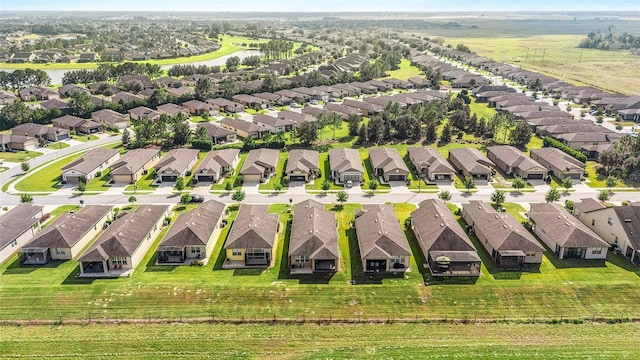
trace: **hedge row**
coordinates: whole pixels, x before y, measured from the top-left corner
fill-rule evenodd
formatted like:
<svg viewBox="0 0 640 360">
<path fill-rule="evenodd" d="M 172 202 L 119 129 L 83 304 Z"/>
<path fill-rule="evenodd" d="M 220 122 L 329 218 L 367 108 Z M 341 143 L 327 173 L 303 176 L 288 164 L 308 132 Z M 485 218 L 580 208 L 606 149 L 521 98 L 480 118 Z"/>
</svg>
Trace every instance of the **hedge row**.
<svg viewBox="0 0 640 360">
<path fill-rule="evenodd" d="M 558 149 L 574 157 L 580 161 L 586 164 L 587 159 L 586 155 L 579 151 L 571 148 L 563 143 L 550 137 L 545 137 L 543 140 L 544 147 L 553 147 Z"/>
</svg>

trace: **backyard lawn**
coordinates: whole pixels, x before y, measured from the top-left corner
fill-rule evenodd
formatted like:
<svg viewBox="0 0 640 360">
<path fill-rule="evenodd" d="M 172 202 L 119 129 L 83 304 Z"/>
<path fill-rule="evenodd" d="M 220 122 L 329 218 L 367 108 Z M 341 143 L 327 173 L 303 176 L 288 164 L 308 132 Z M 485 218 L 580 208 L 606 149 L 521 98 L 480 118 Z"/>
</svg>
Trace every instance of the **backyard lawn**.
<svg viewBox="0 0 640 360">
<path fill-rule="evenodd" d="M 231 224 L 225 228 L 215 247 L 212 259 L 206 266 L 158 267 L 152 259 L 160 236 L 132 277 L 120 279 L 77 279 L 78 265 L 75 261 L 55 262 L 43 268 L 19 268 L 16 256 L 0 266 L 0 302 L 0 319 L 71 319 L 135 317 L 185 318 L 202 317 L 261 319 L 292 317 L 347 319 L 389 318 L 474 318 L 509 319 L 597 317 L 638 317 L 634 307 L 640 300 L 640 271 L 619 255 L 610 255 L 607 262 L 559 261 L 549 252 L 545 257 L 538 273 L 494 273 L 490 265 L 482 265 L 482 274 L 477 280 L 465 279 L 435 280 L 423 272 L 421 254 L 410 229 L 405 229 L 412 252 L 418 261 L 412 258 L 410 271 L 402 275 L 372 276 L 362 274 L 355 230 L 350 227 L 357 204 L 346 204 L 341 211 L 332 205 L 326 206 L 337 215 L 342 269 L 332 276 L 288 276 L 288 243 L 286 234 L 291 216 L 285 204 L 275 204 L 269 210 L 280 215 L 281 231 L 274 250 L 275 266 L 265 270 L 219 270 L 224 259 L 223 244 Z M 415 207 L 407 204 L 396 204 L 395 208 L 401 225 Z M 507 211 L 523 211 L 507 204 Z M 235 217 L 234 205 L 229 214 L 229 221 Z M 357 285 L 348 285 L 352 278 Z"/>
<path fill-rule="evenodd" d="M 263 359 L 267 358 L 330 359 L 490 359 L 580 359 L 593 358 L 594 354 L 603 359 L 630 359 L 635 357 L 640 336 L 635 323 L 621 324 L 473 324 L 473 319 L 467 324 L 347 324 L 319 325 L 298 319 L 299 323 L 284 325 L 256 324 L 150 324 L 31 326 L 5 326 L 0 334 L 3 352 L 7 358 L 47 359 L 56 356 L 66 358 L 100 358 L 107 354 L 115 358 L 162 359 L 197 358 L 224 358 Z M 624 334 L 625 341 L 619 341 L 619 334 Z"/>
</svg>

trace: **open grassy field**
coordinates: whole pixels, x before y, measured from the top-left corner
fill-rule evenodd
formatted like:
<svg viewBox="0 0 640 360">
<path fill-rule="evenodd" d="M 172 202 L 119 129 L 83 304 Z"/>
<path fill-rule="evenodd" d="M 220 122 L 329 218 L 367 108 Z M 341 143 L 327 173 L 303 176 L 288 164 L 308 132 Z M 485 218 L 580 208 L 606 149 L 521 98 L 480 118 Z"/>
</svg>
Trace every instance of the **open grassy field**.
<svg viewBox="0 0 640 360">
<path fill-rule="evenodd" d="M 587 358 L 612 359 L 633 358 L 640 335 L 635 324 L 596 325 L 586 324 L 565 324 L 561 325 L 541 324 L 354 324 L 320 325 L 308 324 L 276 325 L 165 324 L 159 325 L 83 325 L 3 327 L 0 333 L 0 360 L 21 358 L 41 359 L 53 356 L 65 358 L 98 358 L 105 357 L 147 359 L 169 358 L 174 359 L 214 358 L 227 359 L 367 359 L 374 358 L 397 359 L 549 359 L 583 359 Z M 625 341 L 620 341 L 619 336 L 624 336 Z"/>
<path fill-rule="evenodd" d="M 402 80 L 406 80 L 412 77 L 419 76 L 423 76 L 423 73 L 416 67 L 411 65 L 409 60 L 403 58 L 401 61 L 399 70 L 394 70 L 387 72 L 388 78 L 392 78 Z"/>
<path fill-rule="evenodd" d="M 591 49 L 581 49 L 577 47 L 580 41 L 587 36 L 583 35 L 541 35 L 517 37 L 468 37 L 460 38 L 446 37 L 446 43 L 453 45 L 464 44 L 479 55 L 488 57 L 501 62 L 509 63 L 556 77 L 572 83 L 597 87 L 607 91 L 631 94 L 640 92 L 640 85 L 636 80 L 637 70 L 640 66 L 640 57 L 632 54 L 628 51 L 606 51 Z"/>
<path fill-rule="evenodd" d="M 0 319 L 62 319 L 171 318 L 213 317 L 226 319 L 315 318 L 351 319 L 390 318 L 446 318 L 518 319 L 543 318 L 640 317 L 637 307 L 640 297 L 640 270 L 618 255 L 610 255 L 607 262 L 577 261 L 558 261 L 550 252 L 546 253 L 539 271 L 518 273 L 495 272 L 490 265 L 483 265 L 481 275 L 477 280 L 467 279 L 433 280 L 422 267 L 422 259 L 411 229 L 404 228 L 413 254 L 410 272 L 395 275 L 371 276 L 362 274 L 355 232 L 349 225 L 359 204 L 348 204 L 341 210 L 329 204 L 328 209 L 335 212 L 338 221 L 339 247 L 341 255 L 341 270 L 332 276 L 292 276 L 288 274 L 288 232 L 291 215 L 285 204 L 274 204 L 269 210 L 280 215 L 281 232 L 274 248 L 275 266 L 264 270 L 220 270 L 225 257 L 222 248 L 230 226 L 226 227 L 217 242 L 211 260 L 204 267 L 182 266 L 155 266 L 154 254 L 159 238 L 130 278 L 114 279 L 79 279 L 74 276 L 79 271 L 76 261 L 54 262 L 44 267 L 20 267 L 15 256 L 0 266 Z M 395 204 L 398 220 L 403 224 L 415 206 L 408 204 Z M 235 218 L 235 205 L 228 215 L 229 224 Z M 520 212 L 520 208 L 507 206 L 507 211 Z M 349 285 L 349 279 L 355 280 L 356 285 Z"/>
</svg>

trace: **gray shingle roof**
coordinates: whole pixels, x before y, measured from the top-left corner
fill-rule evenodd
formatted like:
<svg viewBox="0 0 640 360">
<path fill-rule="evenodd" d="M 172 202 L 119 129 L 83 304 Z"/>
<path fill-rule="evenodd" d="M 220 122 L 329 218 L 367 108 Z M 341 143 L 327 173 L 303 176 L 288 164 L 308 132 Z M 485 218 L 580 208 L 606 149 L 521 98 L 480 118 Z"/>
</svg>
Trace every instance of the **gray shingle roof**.
<svg viewBox="0 0 640 360">
<path fill-rule="evenodd" d="M 355 223 L 358 242 L 362 259 L 369 258 L 380 258 L 379 256 L 386 258 L 396 255 L 410 256 L 411 252 L 407 240 L 399 222 L 395 214 L 393 205 L 384 205 L 365 205 L 361 214 L 356 215 Z"/>
<path fill-rule="evenodd" d="M 207 245 L 225 208 L 224 204 L 213 200 L 209 200 L 201 204 L 193 210 L 180 214 L 171 227 L 158 247 L 168 246 L 177 247 L 183 247 L 193 245 Z"/>
<path fill-rule="evenodd" d="M 278 226 L 278 214 L 268 214 L 268 205 L 242 205 L 233 224 L 224 247 L 226 249 L 246 249 L 259 248 L 264 249 L 273 247 Z"/>
<path fill-rule="evenodd" d="M 317 259 L 339 259 L 338 242 L 338 237 L 336 221 L 334 214 L 325 210 L 323 204 L 313 200 L 305 200 L 295 206 L 295 211 L 292 224 L 289 251 L 289 256 L 306 256 Z"/>
<path fill-rule="evenodd" d="M 39 221 L 40 216 L 35 216 L 42 211 L 43 207 L 34 205 L 30 203 L 23 203 L 12 209 L 1 217 L 0 218 L 0 249 L 4 248 L 10 242 L 22 234 Z"/>
<path fill-rule="evenodd" d="M 108 148 L 96 148 L 89 151 L 70 163 L 61 168 L 63 171 L 74 170 L 81 173 L 86 174 L 90 173 L 99 167 L 99 166 L 118 154 L 119 154 L 119 150 Z"/>
<path fill-rule="evenodd" d="M 575 218 L 559 205 L 552 203 L 539 203 L 535 204 L 531 204 L 531 209 L 529 212 L 529 218 L 535 222 L 537 228 L 542 230 L 554 241 L 561 246 L 566 247 L 602 247 L 607 248 L 610 246 L 594 232 Z"/>
</svg>

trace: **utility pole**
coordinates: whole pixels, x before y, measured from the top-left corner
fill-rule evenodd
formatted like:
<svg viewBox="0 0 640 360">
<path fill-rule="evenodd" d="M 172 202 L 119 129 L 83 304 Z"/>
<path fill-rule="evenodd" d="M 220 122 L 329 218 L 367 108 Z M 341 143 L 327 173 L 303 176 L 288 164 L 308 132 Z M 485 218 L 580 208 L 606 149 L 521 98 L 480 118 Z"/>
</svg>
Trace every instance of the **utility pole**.
<svg viewBox="0 0 640 360">
<path fill-rule="evenodd" d="M 526 58 L 525 59 L 525 63 L 528 61 L 529 49 L 528 47 L 527 49 Z"/>
<path fill-rule="evenodd" d="M 543 52 L 541 63 L 544 63 L 544 59 L 546 52 L 546 47 L 545 49 L 544 47 Z"/>
<path fill-rule="evenodd" d="M 579 63 L 581 62 L 582 55 L 583 53 L 583 49 L 585 48 L 581 48 L 579 58 L 578 64 Z"/>
</svg>

